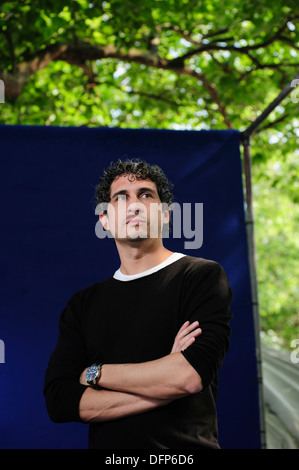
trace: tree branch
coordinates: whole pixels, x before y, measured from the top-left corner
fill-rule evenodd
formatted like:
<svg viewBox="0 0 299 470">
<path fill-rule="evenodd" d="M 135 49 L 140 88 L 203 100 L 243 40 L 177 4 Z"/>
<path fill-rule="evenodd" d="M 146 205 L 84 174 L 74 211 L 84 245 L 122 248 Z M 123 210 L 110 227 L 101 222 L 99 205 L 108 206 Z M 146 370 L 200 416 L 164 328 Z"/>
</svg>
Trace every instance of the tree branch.
<svg viewBox="0 0 299 470">
<path fill-rule="evenodd" d="M 227 116 L 224 104 L 220 100 L 218 93 L 214 85 L 209 82 L 206 76 L 202 73 L 197 72 L 193 69 L 175 60 L 171 60 L 163 59 L 153 52 L 145 51 L 133 48 L 125 51 L 112 45 L 102 46 L 96 46 L 83 41 L 75 45 L 70 45 L 59 43 L 47 47 L 37 52 L 35 56 L 32 56 L 17 64 L 15 73 L 11 74 L 6 72 L 0 71 L 0 76 L 5 82 L 7 96 L 17 97 L 21 92 L 22 87 L 26 82 L 30 76 L 48 65 L 51 61 L 60 60 L 81 67 L 86 70 L 86 62 L 107 58 L 113 58 L 129 62 L 133 62 L 160 69 L 171 70 L 179 74 L 188 75 L 192 76 L 201 81 L 203 85 L 213 100 L 217 105 L 227 127 L 231 128 L 232 126 Z"/>
<path fill-rule="evenodd" d="M 187 52 L 181 56 L 172 61 L 179 63 L 183 62 L 193 56 L 199 54 L 203 52 L 220 51 L 227 51 L 240 53 L 247 54 L 251 51 L 266 47 L 278 40 L 282 41 L 287 42 L 292 45 L 291 41 L 286 37 L 281 34 L 285 30 L 287 23 L 291 20 L 287 17 L 283 19 L 281 26 L 278 29 L 273 36 L 269 37 L 260 43 L 246 46 L 239 47 L 233 44 L 227 44 L 229 42 L 236 40 L 233 38 L 218 38 L 206 44 L 202 44 L 198 47 L 191 49 Z M 229 28 L 225 28 L 225 29 L 214 32 L 207 35 L 202 38 L 204 39 L 217 35 L 223 32 L 227 32 Z M 227 43 L 223 46 L 221 43 Z"/>
<path fill-rule="evenodd" d="M 180 75 L 188 75 L 200 81 L 212 100 L 216 104 L 227 128 L 232 128 L 225 106 L 220 97 L 215 85 L 211 83 L 205 74 L 191 67 L 186 63 L 187 59 L 204 52 L 221 51 L 232 51 L 238 54 L 247 54 L 254 65 L 253 70 L 269 67 L 274 68 L 276 64 L 262 64 L 250 53 L 257 49 L 266 47 L 276 41 L 291 42 L 283 33 L 290 18 L 284 18 L 276 32 L 259 44 L 248 45 L 238 48 L 232 37 L 220 38 L 221 34 L 226 34 L 230 28 L 223 28 L 205 35 L 196 43 L 188 31 L 182 31 L 179 27 L 166 24 L 157 25 L 157 30 L 166 27 L 171 29 L 196 45 L 178 58 L 168 60 L 159 56 L 156 47 L 151 47 L 146 50 L 138 49 L 133 47 L 127 50 L 111 45 L 93 45 L 86 41 L 76 40 L 73 44 L 57 43 L 53 45 L 49 45 L 41 49 L 33 55 L 27 57 L 17 64 L 13 55 L 13 72 L 0 71 L 0 78 L 4 81 L 7 96 L 16 97 L 20 95 L 23 86 L 30 77 L 38 71 L 49 65 L 53 61 L 60 60 L 81 67 L 87 75 L 89 80 L 88 87 L 93 86 L 96 82 L 96 78 L 89 65 L 96 60 L 110 58 L 127 62 L 134 62 L 158 69 L 170 70 Z M 201 39 L 215 38 L 208 43 L 203 44 Z M 225 70 L 226 65 L 217 62 L 214 57 L 215 62 Z M 225 73 L 232 73 L 227 68 Z"/>
<path fill-rule="evenodd" d="M 27 61 L 23 61 L 15 65 L 14 71 L 11 73 L 0 69 L 0 78 L 5 82 L 5 90 L 6 96 L 10 96 L 16 99 L 21 93 L 22 88 L 30 76 L 50 64 L 54 60 L 55 60 L 67 49 L 67 45 L 63 44 L 56 44 L 47 47 L 39 51 L 35 56 L 31 56 Z"/>
<path fill-rule="evenodd" d="M 265 129 L 274 128 L 277 124 L 282 122 L 287 118 L 289 117 L 289 114 L 284 114 L 284 115 L 274 121 L 271 122 L 263 126 L 256 130 L 256 134 L 257 134 L 265 130 Z"/>
<path fill-rule="evenodd" d="M 7 30 L 3 30 L 3 28 L 1 28 L 1 31 L 2 33 L 5 37 L 7 41 L 11 59 L 12 70 L 13 70 L 14 72 L 16 63 L 15 54 L 13 42 L 11 36 Z"/>
</svg>

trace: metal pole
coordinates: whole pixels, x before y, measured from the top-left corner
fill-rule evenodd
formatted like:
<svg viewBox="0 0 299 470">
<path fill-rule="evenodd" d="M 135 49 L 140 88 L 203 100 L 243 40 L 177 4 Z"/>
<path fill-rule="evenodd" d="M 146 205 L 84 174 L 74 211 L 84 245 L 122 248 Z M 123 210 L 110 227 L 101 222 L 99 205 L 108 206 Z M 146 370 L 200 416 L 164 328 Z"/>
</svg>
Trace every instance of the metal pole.
<svg viewBox="0 0 299 470">
<path fill-rule="evenodd" d="M 258 288 L 256 262 L 256 252 L 254 230 L 254 222 L 253 205 L 252 188 L 250 140 L 252 134 L 256 131 L 259 126 L 283 99 L 292 91 L 299 82 L 299 72 L 283 89 L 276 98 L 245 131 L 241 133 L 241 140 L 244 150 L 244 171 L 245 175 L 246 203 L 246 208 L 245 212 L 246 220 L 246 226 L 248 245 L 248 254 L 251 284 L 252 302 L 254 318 L 257 367 L 259 395 L 261 444 L 262 448 L 266 448 L 265 414 L 264 411 L 263 386 L 262 377 L 262 361 L 260 341 L 260 321 L 258 295 Z"/>
<path fill-rule="evenodd" d="M 258 382 L 258 394 L 260 418 L 260 425 L 261 447 L 266 449 L 266 436 L 265 421 L 264 404 L 263 391 L 262 368 L 260 337 L 260 321 L 258 295 L 258 289 L 256 263 L 256 252 L 254 230 L 254 226 L 253 203 L 252 199 L 251 166 L 250 139 L 248 138 L 243 140 L 244 156 L 244 168 L 245 178 L 246 198 L 245 217 L 247 237 L 248 247 L 248 255 L 250 275 L 251 285 L 252 304 L 254 320 L 255 343 L 256 351 L 257 372 Z"/>
<path fill-rule="evenodd" d="M 267 117 L 278 105 L 299 83 L 299 72 L 293 79 L 287 84 L 279 94 L 262 113 L 258 117 L 241 135 L 242 139 L 250 138 L 252 134 L 256 131 L 259 126 Z"/>
</svg>

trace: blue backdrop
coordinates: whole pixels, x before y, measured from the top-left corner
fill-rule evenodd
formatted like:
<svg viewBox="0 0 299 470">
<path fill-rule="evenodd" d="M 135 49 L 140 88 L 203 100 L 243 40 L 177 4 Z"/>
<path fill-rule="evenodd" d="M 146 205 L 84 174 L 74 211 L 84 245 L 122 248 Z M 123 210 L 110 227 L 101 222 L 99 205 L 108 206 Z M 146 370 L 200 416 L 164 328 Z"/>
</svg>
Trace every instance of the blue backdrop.
<svg viewBox="0 0 299 470">
<path fill-rule="evenodd" d="M 161 166 L 175 186 L 175 201 L 179 203 L 203 203 L 203 245 L 197 249 L 186 249 L 184 238 L 170 238 L 165 240 L 165 246 L 171 250 L 216 260 L 221 263 L 228 275 L 234 293 L 231 347 L 220 372 L 218 410 L 220 443 L 222 448 L 249 449 L 260 447 L 259 407 L 253 318 L 244 216 L 239 136 L 238 131 L 188 131 L 69 128 L 13 126 L 0 126 L 1 160 L 0 202 L 1 206 L 0 337 L 5 347 L 5 357 L 0 358 L 0 447 L 5 449 L 76 448 L 86 448 L 88 444 L 88 426 L 80 423 L 56 424 L 50 422 L 45 407 L 43 392 L 44 375 L 48 360 L 57 340 L 59 316 L 67 301 L 75 291 L 108 277 L 120 266 L 115 246 L 110 238 L 100 239 L 94 234 L 97 218 L 93 201 L 94 189 L 104 168 L 114 159 L 139 157 Z"/>
</svg>

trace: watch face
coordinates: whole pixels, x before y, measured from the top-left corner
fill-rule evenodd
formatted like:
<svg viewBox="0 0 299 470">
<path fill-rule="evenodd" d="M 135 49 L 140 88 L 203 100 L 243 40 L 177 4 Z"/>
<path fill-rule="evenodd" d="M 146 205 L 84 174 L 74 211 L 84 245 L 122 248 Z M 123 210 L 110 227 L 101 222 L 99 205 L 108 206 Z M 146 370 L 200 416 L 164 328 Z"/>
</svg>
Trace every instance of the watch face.
<svg viewBox="0 0 299 470">
<path fill-rule="evenodd" d="M 97 379 L 96 378 L 98 374 L 98 367 L 95 365 L 93 365 L 87 370 L 86 375 L 86 379 L 87 381 L 91 381 L 95 379 Z"/>
</svg>

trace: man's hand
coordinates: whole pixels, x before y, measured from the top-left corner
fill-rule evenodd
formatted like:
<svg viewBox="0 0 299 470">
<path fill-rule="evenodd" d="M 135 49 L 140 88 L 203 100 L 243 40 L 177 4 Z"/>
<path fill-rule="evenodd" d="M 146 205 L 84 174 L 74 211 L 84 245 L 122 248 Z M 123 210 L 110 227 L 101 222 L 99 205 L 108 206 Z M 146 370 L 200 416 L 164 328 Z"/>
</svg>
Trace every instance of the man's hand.
<svg viewBox="0 0 299 470">
<path fill-rule="evenodd" d="M 199 324 L 198 321 L 194 322 L 190 325 L 190 321 L 186 321 L 182 326 L 176 336 L 174 342 L 171 352 L 171 354 L 174 353 L 178 352 L 183 351 L 189 347 L 195 340 L 195 338 L 201 334 L 202 332 L 201 328 L 197 328 Z"/>
<path fill-rule="evenodd" d="M 171 354 L 185 350 L 194 342 L 196 337 L 200 335 L 202 332 L 201 328 L 198 327 L 199 324 L 197 320 L 191 324 L 187 320 L 182 326 L 178 332 L 175 338 L 173 346 L 171 352 Z M 82 373 L 79 380 L 81 384 L 85 385 L 89 385 L 86 380 L 86 372 L 88 368 L 86 368 Z"/>
<path fill-rule="evenodd" d="M 181 327 L 175 338 L 171 353 L 167 356 L 158 360 L 140 364 L 109 365 L 105 367 L 103 390 L 97 391 L 89 387 L 81 397 L 79 412 L 82 420 L 87 422 L 100 421 L 106 421 L 147 411 L 167 404 L 176 399 L 191 393 L 196 393 L 201 390 L 202 386 L 200 377 L 188 363 L 180 352 L 188 348 L 202 332 L 197 321 L 191 324 L 188 320 Z M 86 368 L 80 376 L 80 383 L 86 385 Z M 179 383 L 172 383 L 172 379 L 180 376 Z"/>
</svg>

